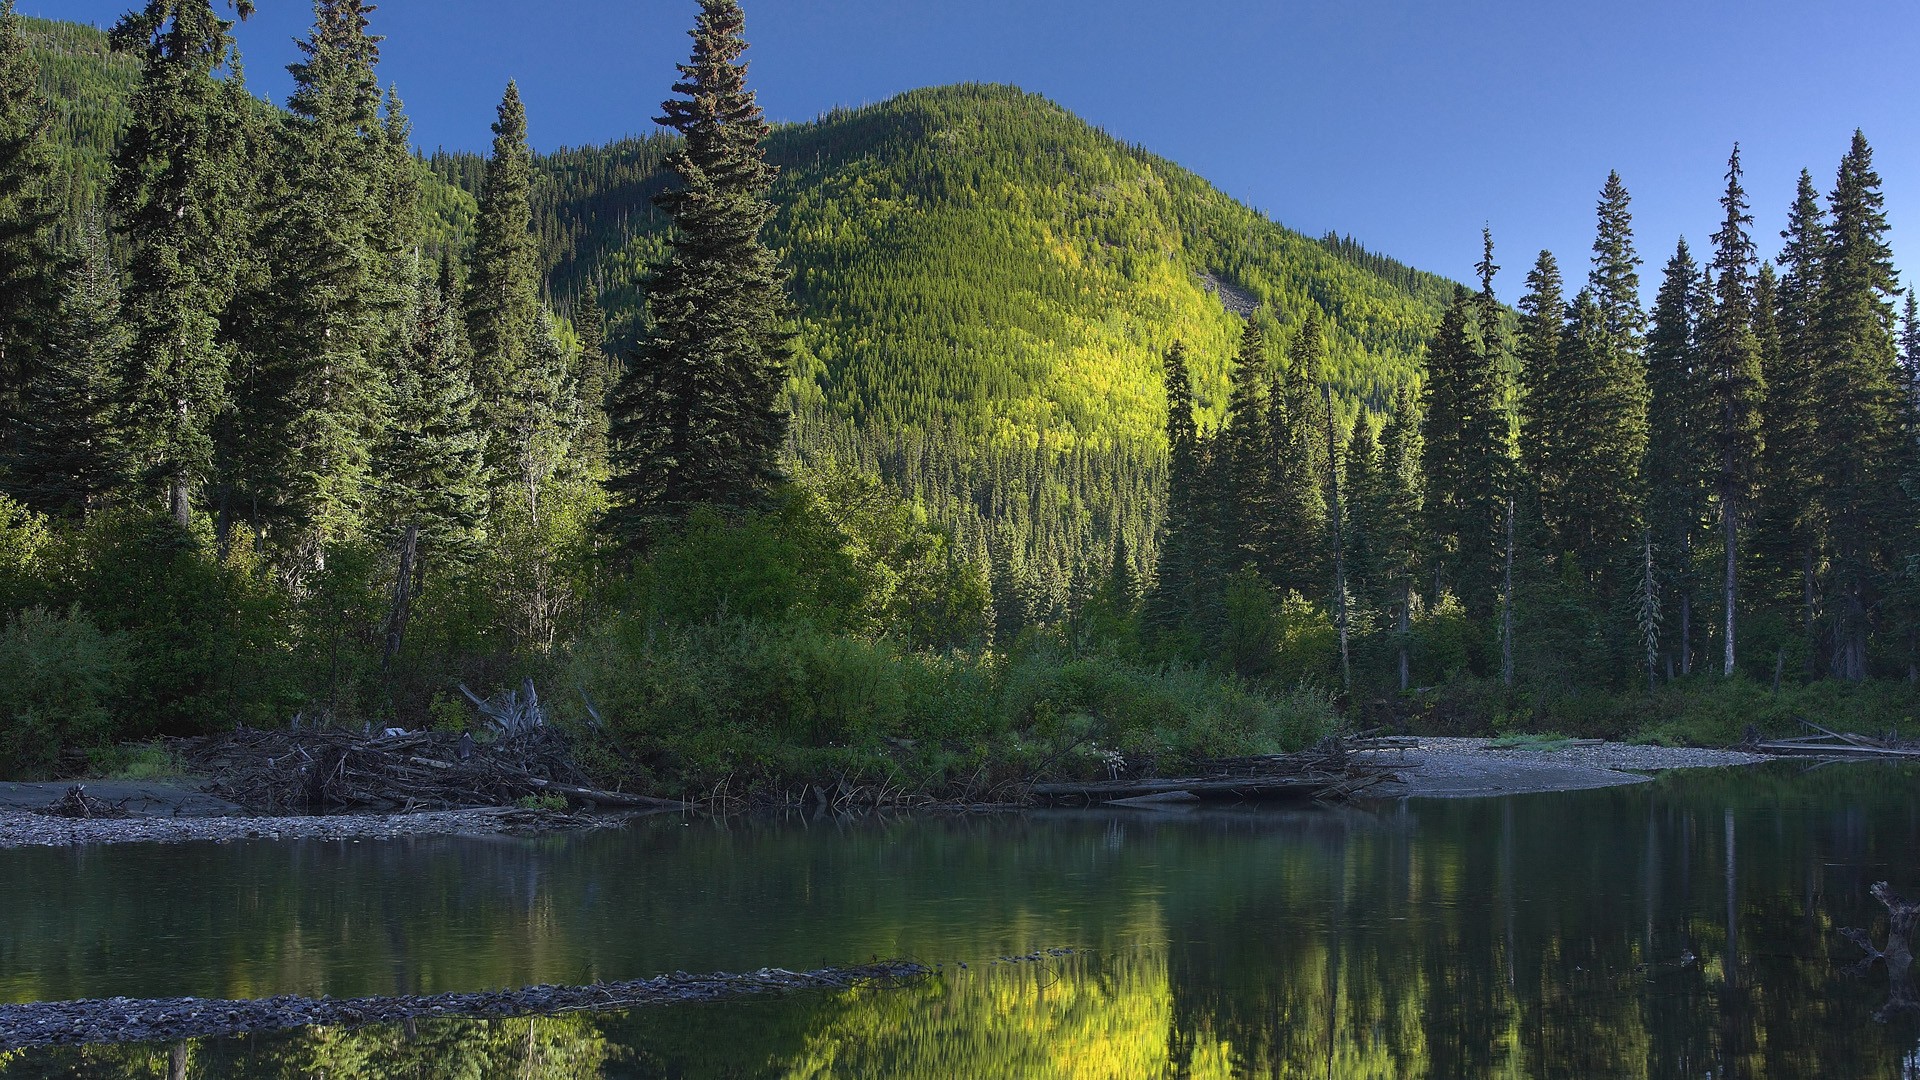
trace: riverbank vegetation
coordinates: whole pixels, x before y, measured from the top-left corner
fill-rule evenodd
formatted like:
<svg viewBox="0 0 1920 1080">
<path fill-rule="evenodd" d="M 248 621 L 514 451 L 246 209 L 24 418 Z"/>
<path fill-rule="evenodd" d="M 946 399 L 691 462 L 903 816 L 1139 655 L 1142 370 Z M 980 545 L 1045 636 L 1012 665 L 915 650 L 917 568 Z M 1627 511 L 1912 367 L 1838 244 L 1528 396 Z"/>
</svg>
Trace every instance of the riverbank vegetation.
<svg viewBox="0 0 1920 1080">
<path fill-rule="evenodd" d="M 706 0 L 660 135 L 605 150 L 535 156 L 517 87 L 505 90 L 488 159 L 417 156 L 399 96 L 379 90 L 379 41 L 359 0 L 321 0 L 283 111 L 244 93 L 229 24 L 208 0 L 151 3 L 115 27 L 107 54 L 81 29 L 24 21 L 0 3 L 0 773 L 58 773 L 115 741 L 294 723 L 459 728 L 474 722 L 463 691 L 534 683 L 605 779 L 666 794 L 832 780 L 978 797 L 1037 772 L 1090 776 L 1301 748 L 1348 724 L 1449 732 L 1531 730 L 1723 743 L 1812 714 L 1873 731 L 1908 722 L 1920 635 L 1910 554 L 1919 553 L 1920 334 L 1910 298 L 1902 335 L 1872 150 L 1857 136 L 1825 200 L 1806 176 L 1779 265 L 1759 265 L 1735 153 L 1709 267 L 1678 249 L 1650 317 L 1643 313 L 1626 186 L 1608 179 L 1588 285 L 1569 302 L 1552 255 L 1541 254 L 1518 315 L 1496 302 L 1491 237 L 1472 292 L 1337 240 L 1291 235 L 1183 173 L 1014 90 L 950 88 L 774 131 L 745 87 L 739 7 Z"/>
</svg>

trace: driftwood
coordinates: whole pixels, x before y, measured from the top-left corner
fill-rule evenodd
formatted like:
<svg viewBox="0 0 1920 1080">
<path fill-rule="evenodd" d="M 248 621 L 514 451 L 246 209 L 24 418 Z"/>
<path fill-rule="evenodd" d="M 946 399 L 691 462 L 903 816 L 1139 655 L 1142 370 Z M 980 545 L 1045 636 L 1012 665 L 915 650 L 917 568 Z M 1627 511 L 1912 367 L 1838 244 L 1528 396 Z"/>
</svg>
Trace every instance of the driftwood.
<svg viewBox="0 0 1920 1080">
<path fill-rule="evenodd" d="M 1751 750 L 1780 756 L 1845 757 L 1920 760 L 1920 744 L 1891 735 L 1877 739 L 1852 733 L 1837 732 L 1800 717 L 1800 723 L 1817 734 L 1767 740 L 1750 737 Z"/>
<path fill-rule="evenodd" d="M 129 813 L 124 804 L 107 802 L 87 794 L 84 787 L 76 784 L 71 786 L 61 799 L 38 811 L 43 815 L 79 819 L 112 819 L 129 817 Z"/>
<path fill-rule="evenodd" d="M 192 771 L 211 777 L 206 790 L 263 814 L 307 813 L 346 809 L 391 811 L 440 810 L 511 805 L 528 797 L 562 796 L 572 803 L 631 808 L 678 807 L 680 803 L 597 789 L 578 767 L 563 733 L 542 725 L 484 743 L 463 735 L 437 732 L 355 733 L 337 729 L 273 731 L 243 730 L 186 743 L 181 750 Z"/>
<path fill-rule="evenodd" d="M 1033 783 L 1026 792 L 1035 801 L 1054 804 L 1165 807 L 1168 803 L 1214 801 L 1336 800 L 1350 798 L 1376 784 L 1395 778 L 1399 762 L 1377 758 L 1372 753 L 1385 750 L 1404 751 L 1405 743 L 1398 740 L 1360 740 L 1345 742 L 1335 739 L 1304 753 L 1213 760 L 1201 763 L 1188 776 Z"/>
<path fill-rule="evenodd" d="M 1916 993 L 1912 969 L 1914 932 L 1920 921 L 1920 904 L 1900 897 L 1892 892 L 1887 882 L 1879 882 L 1871 887 L 1871 894 L 1888 909 L 1889 927 L 1885 947 L 1876 946 L 1867 930 L 1855 928 L 1842 929 L 1839 933 L 1865 950 L 1867 956 L 1849 970 L 1852 975 L 1863 975 L 1876 962 L 1885 962 L 1889 978 L 1889 999 L 1872 1017 L 1883 1024 L 1901 1013 L 1920 1012 L 1920 993 Z"/>
</svg>

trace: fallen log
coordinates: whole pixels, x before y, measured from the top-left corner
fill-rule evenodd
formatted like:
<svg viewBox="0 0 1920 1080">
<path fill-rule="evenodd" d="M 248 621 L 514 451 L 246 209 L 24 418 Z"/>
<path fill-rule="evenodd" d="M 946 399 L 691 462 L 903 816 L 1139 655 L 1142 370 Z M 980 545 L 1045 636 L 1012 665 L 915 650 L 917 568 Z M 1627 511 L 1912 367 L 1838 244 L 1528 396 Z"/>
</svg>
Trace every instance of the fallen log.
<svg viewBox="0 0 1920 1080">
<path fill-rule="evenodd" d="M 573 786 L 536 778 L 529 778 L 527 782 L 543 791 L 561 795 L 584 802 L 591 802 L 599 805 L 638 808 L 684 808 L 687 804 L 683 801 Z"/>
<path fill-rule="evenodd" d="M 1757 752 L 1785 756 L 1845 757 L 1849 756 L 1894 758 L 1899 759 L 1920 760 L 1920 750 L 1866 745 L 1854 742 L 1810 742 L 1777 740 L 1757 744 L 1754 748 Z"/>
</svg>

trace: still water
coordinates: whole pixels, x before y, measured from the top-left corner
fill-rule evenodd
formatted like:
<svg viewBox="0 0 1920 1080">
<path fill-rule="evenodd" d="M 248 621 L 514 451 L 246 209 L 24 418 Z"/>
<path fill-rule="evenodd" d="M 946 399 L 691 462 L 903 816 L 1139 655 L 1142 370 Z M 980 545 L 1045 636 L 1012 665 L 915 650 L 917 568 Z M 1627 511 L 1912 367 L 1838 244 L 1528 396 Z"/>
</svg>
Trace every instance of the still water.
<svg viewBox="0 0 1920 1080">
<path fill-rule="evenodd" d="M 1879 879 L 1920 894 L 1920 772 L 1876 766 L 1681 773 L 1635 788 L 1478 801 L 1411 801 L 1348 809 L 719 822 L 653 818 L 625 830 L 551 838 L 116 847 L 0 853 L 0 999 L 420 993 L 907 957 L 942 966 L 940 974 L 907 987 L 534 1020 L 441 1022 L 148 1046 L 0 1053 L 0 1077 L 791 1077 L 1920 1077 L 1920 1014 L 1887 1014 L 1888 975 L 1847 971 L 1862 953 L 1836 930 L 1886 924 L 1867 887 Z M 1033 964 L 996 960 L 1058 947 L 1074 951 Z"/>
</svg>

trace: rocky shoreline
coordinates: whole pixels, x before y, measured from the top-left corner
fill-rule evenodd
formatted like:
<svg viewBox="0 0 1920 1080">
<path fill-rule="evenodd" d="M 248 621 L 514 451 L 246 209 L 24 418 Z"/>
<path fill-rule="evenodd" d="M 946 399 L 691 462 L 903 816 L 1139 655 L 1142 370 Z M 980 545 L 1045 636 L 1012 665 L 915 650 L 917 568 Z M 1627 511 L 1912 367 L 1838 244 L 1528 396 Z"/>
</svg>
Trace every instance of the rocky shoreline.
<svg viewBox="0 0 1920 1080">
<path fill-rule="evenodd" d="M 652 979 L 579 986 L 537 986 L 516 990 L 419 996 L 340 999 L 287 996 L 253 1000 L 163 999 L 112 999 L 0 1005 L 0 1051 L 58 1045 L 164 1042 L 285 1030 L 310 1026 L 353 1027 L 418 1019 L 466 1018 L 495 1019 L 589 1010 L 602 1012 L 784 992 L 848 989 L 857 986 L 902 984 L 929 974 L 932 969 L 917 963 L 894 961 L 802 972 L 771 968 L 745 974 L 688 975 L 682 971 Z"/>
<path fill-rule="evenodd" d="M 577 813 L 509 807 L 393 813 L 272 816 L 229 814 L 214 816 L 133 816 L 113 818 L 67 818 L 0 806 L 0 849 L 122 843 L 162 843 L 308 839 L 351 841 L 440 836 L 523 834 L 614 826 L 648 811 Z M 1589 789 L 1645 782 L 1665 770 L 1742 766 L 1773 760 L 1770 756 L 1739 751 L 1581 742 L 1546 748 L 1495 748 L 1485 738 L 1418 738 L 1394 750 L 1366 752 L 1365 760 L 1392 770 L 1398 778 L 1366 791 L 1365 798 L 1476 797 Z M 1018 810 L 1020 806 L 996 804 L 990 807 L 934 806 L 921 808 L 929 811 Z M 155 787 L 147 796 L 164 804 L 167 794 Z M 181 790 L 179 798 L 199 797 Z"/>
<path fill-rule="evenodd" d="M 399 814 L 295 816 L 145 817 L 72 819 L 28 811 L 0 810 L 0 850 L 34 847 L 59 847 L 90 844 L 216 842 L 305 839 L 340 841 L 383 840 L 413 837 L 521 834 L 616 826 L 634 814 L 587 814 L 508 807 Z"/>
</svg>

